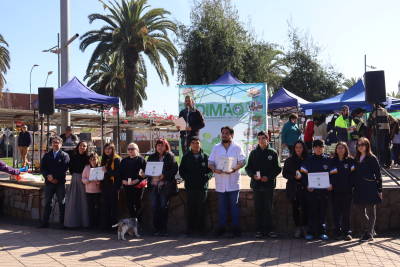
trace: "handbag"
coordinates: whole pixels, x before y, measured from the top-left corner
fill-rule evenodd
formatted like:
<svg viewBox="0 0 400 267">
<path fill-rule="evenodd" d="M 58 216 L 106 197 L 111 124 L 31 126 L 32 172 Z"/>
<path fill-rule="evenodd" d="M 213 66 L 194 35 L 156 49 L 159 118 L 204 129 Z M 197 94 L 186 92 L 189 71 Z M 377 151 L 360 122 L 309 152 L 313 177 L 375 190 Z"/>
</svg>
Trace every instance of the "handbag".
<svg viewBox="0 0 400 267">
<path fill-rule="evenodd" d="M 325 141 L 325 143 L 327 146 L 331 146 L 333 143 L 337 143 L 337 139 L 336 132 L 332 130 L 331 129 Z"/>
<path fill-rule="evenodd" d="M 170 197 L 175 196 L 179 194 L 179 189 L 175 178 L 171 181 L 165 181 L 163 187 L 164 185 L 164 190 L 165 196 Z"/>
</svg>

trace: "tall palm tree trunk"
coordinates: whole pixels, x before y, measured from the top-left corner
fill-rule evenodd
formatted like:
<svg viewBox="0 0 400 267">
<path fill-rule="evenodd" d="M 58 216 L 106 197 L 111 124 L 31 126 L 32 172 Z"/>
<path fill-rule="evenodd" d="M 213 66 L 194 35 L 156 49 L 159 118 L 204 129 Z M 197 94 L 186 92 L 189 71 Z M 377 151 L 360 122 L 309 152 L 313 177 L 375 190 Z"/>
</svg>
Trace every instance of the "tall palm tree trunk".
<svg viewBox="0 0 400 267">
<path fill-rule="evenodd" d="M 133 116 L 134 110 L 133 111 L 134 106 L 135 84 L 136 76 L 139 72 L 138 59 L 139 61 L 139 54 L 135 47 L 128 47 L 124 56 L 124 73 L 126 88 L 126 116 Z M 128 127 L 126 131 L 126 145 L 133 141 L 133 127 Z"/>
</svg>

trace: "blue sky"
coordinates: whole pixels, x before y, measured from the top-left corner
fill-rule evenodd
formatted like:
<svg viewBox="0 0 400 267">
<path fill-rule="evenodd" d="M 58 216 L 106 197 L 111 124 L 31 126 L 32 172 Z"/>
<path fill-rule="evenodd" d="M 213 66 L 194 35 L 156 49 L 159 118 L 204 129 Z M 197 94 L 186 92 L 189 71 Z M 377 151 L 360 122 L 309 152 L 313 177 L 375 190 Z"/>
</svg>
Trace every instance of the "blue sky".
<svg viewBox="0 0 400 267">
<path fill-rule="evenodd" d="M 321 59 L 329 59 L 334 66 L 347 77 L 362 77 L 364 70 L 364 54 L 367 54 L 367 64 L 375 66 L 381 70 L 385 70 L 386 86 L 387 91 L 397 91 L 400 78 L 400 63 L 399 48 L 400 44 L 399 19 L 400 1 L 388 0 L 374 1 L 370 0 L 362 1 L 347 0 L 325 1 L 313 1 L 231 0 L 236 6 L 243 21 L 251 18 L 256 33 L 266 41 L 279 44 L 286 47 L 287 20 L 292 18 L 295 26 L 309 31 L 315 42 L 325 47 Z M 37 88 L 44 86 L 48 71 L 55 71 L 49 77 L 47 85 L 57 88 L 57 55 L 49 53 L 43 53 L 42 50 L 55 46 L 57 42 L 57 34 L 60 29 L 60 12 L 58 0 L 40 0 L 36 1 L 24 0 L 16 1 L 3 1 L 0 5 L 0 32 L 8 43 L 11 56 L 11 68 L 6 77 L 10 91 L 17 93 L 29 93 L 29 74 L 33 64 L 39 64 L 32 72 L 32 93 L 37 93 Z M 148 99 L 144 105 L 144 109 L 149 111 L 154 110 L 161 113 L 178 114 L 178 91 L 176 75 L 170 77 L 170 86 L 162 85 L 155 71 L 148 63 Z M 105 13 L 100 2 L 96 0 L 70 0 L 70 37 L 77 32 L 81 35 L 90 30 L 99 28 L 104 24 L 100 22 L 89 23 L 87 18 L 90 13 Z M 83 81 L 89 59 L 94 47 L 89 47 L 84 53 L 79 50 L 79 39 L 70 44 L 70 78 L 75 76 Z M 170 11 L 175 19 L 188 25 L 190 18 L 190 3 L 186 0 L 148 0 L 151 7 L 161 7 Z"/>
</svg>

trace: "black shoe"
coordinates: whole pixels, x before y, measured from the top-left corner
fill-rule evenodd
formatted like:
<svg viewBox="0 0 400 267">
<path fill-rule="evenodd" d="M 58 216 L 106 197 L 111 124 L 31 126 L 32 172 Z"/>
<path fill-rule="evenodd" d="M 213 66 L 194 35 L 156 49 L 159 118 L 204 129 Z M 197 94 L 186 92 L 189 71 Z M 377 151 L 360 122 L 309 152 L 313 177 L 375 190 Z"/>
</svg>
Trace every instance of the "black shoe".
<svg viewBox="0 0 400 267">
<path fill-rule="evenodd" d="M 233 233 L 235 237 L 240 237 L 241 236 L 241 232 L 238 226 L 234 226 L 236 227 L 233 227 Z"/>
<path fill-rule="evenodd" d="M 259 231 L 260 232 L 256 232 L 255 237 L 256 238 L 261 238 L 263 235 L 263 233 Z"/>
<path fill-rule="evenodd" d="M 205 236 L 207 234 L 207 230 L 205 228 L 201 228 L 199 231 L 199 233 L 201 236 Z"/>
<path fill-rule="evenodd" d="M 154 237 L 155 236 L 159 236 L 161 234 L 161 230 L 157 229 L 153 232 Z"/>
<path fill-rule="evenodd" d="M 268 236 L 271 238 L 277 238 L 277 234 L 272 231 L 268 233 Z"/>
<path fill-rule="evenodd" d="M 167 236 L 167 231 L 168 230 L 164 229 L 162 231 L 161 229 L 160 236 Z"/>
<path fill-rule="evenodd" d="M 225 232 L 225 226 L 220 226 L 218 230 L 216 231 L 214 235 L 217 236 L 222 236 Z"/>
<path fill-rule="evenodd" d="M 362 238 L 359 240 L 362 242 L 366 242 L 374 240 L 373 239 L 373 237 L 369 234 L 364 234 Z"/>
<path fill-rule="evenodd" d="M 64 224 L 65 223 L 61 222 L 59 224 L 59 230 L 64 230 L 65 229 Z"/>
<path fill-rule="evenodd" d="M 36 229 L 47 228 L 49 227 L 49 223 L 47 222 L 41 222 L 36 228 Z"/>
<path fill-rule="evenodd" d="M 334 240 L 342 240 L 343 239 L 342 235 L 338 236 L 336 236 L 335 235 Z"/>
<path fill-rule="evenodd" d="M 186 231 L 185 230 L 185 235 L 191 235 L 195 232 L 193 227 L 188 227 Z"/>
</svg>

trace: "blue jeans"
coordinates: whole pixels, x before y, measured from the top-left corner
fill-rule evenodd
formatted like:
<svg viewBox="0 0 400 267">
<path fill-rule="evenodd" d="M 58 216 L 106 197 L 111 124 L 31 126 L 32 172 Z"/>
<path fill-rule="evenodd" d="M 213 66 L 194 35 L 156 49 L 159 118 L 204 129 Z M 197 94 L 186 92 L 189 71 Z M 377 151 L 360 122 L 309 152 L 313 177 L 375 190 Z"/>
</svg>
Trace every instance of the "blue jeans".
<svg viewBox="0 0 400 267">
<path fill-rule="evenodd" d="M 59 208 L 59 213 L 60 215 L 59 220 L 62 224 L 64 222 L 65 204 L 65 193 L 66 189 L 65 184 L 46 184 L 44 189 L 45 197 L 45 207 L 44 211 L 43 220 L 44 222 L 48 222 L 50 218 L 51 210 L 52 212 L 53 198 L 54 194 L 56 194 L 58 202 Z"/>
<path fill-rule="evenodd" d="M 228 204 L 228 202 L 230 207 L 232 220 L 232 226 L 238 226 L 239 222 L 239 207 L 238 203 L 239 195 L 239 190 L 235 191 L 225 192 L 218 192 L 219 208 L 219 220 L 220 226 L 225 226 L 226 222 Z"/>
<path fill-rule="evenodd" d="M 169 214 L 168 207 L 169 209 L 169 197 L 165 196 L 164 189 L 163 185 L 158 189 L 156 185 L 150 185 L 150 192 L 153 192 L 150 197 L 152 210 L 153 212 L 153 227 L 158 230 L 167 230 L 167 225 Z"/>
</svg>

